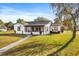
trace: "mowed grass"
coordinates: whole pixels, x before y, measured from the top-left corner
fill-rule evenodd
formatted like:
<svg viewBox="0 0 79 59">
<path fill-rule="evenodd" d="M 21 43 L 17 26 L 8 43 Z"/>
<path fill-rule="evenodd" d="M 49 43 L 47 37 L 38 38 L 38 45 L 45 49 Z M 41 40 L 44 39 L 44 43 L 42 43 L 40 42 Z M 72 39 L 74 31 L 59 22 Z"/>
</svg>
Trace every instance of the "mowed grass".
<svg viewBox="0 0 79 59">
<path fill-rule="evenodd" d="M 0 32 L 0 34 L 13 34 L 15 32 L 12 30 L 8 30 L 10 31 Z"/>
<path fill-rule="evenodd" d="M 11 43 L 12 43 L 19 40 L 26 35 L 18 35 L 13 33 L 15 32 L 11 31 L 6 31 L 8 32 L 0 32 L 0 48 L 4 47 L 10 44 Z"/>
<path fill-rule="evenodd" d="M 58 55 L 63 56 L 79 56 L 79 32 L 77 32 L 77 35 L 74 41 L 66 48 L 60 52 L 59 51 Z"/>
<path fill-rule="evenodd" d="M 61 47 L 72 37 L 72 33 L 70 32 L 64 32 L 66 33 L 61 34 L 63 33 L 59 34 L 55 34 L 40 36 L 33 36 L 29 38 L 30 39 L 23 41 L 25 42 L 22 42 L 18 45 L 15 47 L 11 49 L 2 55 L 4 55 L 8 56 L 6 55 L 11 56 L 45 56 L 55 51 Z M 75 40 L 66 48 L 60 52 L 59 51 L 58 55 L 79 55 L 79 34 L 77 34 L 77 36 Z"/>
</svg>

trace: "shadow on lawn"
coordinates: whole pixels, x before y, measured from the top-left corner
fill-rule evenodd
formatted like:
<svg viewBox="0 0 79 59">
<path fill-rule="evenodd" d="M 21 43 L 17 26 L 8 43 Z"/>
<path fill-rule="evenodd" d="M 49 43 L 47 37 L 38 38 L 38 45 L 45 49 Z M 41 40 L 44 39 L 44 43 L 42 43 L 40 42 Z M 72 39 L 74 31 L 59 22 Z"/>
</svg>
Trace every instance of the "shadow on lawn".
<svg viewBox="0 0 79 59">
<path fill-rule="evenodd" d="M 39 41 L 33 41 L 35 42 L 30 42 L 26 44 L 27 43 L 20 45 L 20 46 L 13 49 L 11 49 L 5 53 L 1 55 L 3 56 L 7 56 L 5 55 L 11 56 L 9 55 L 14 56 L 22 56 L 23 55 L 24 56 L 33 55 L 31 56 L 36 55 L 43 55 L 49 52 L 47 51 L 49 50 L 53 50 L 51 49 L 59 47 L 63 44 L 42 44 L 37 42 Z"/>
</svg>

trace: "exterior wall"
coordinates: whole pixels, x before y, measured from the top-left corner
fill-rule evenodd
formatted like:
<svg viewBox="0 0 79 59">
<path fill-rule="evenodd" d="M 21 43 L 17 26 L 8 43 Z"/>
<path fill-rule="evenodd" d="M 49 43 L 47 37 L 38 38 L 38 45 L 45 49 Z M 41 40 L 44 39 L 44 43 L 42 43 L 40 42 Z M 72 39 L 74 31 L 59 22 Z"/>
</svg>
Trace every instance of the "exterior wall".
<svg viewBox="0 0 79 59">
<path fill-rule="evenodd" d="M 31 34 L 31 30 L 32 32 L 32 34 L 37 35 L 39 35 L 40 33 L 40 31 L 34 31 L 36 32 L 32 31 L 31 27 L 27 27 L 25 31 L 25 27 L 21 24 L 16 24 L 14 25 L 14 29 L 17 35 L 18 34 Z M 41 26 L 41 30 L 43 30 L 41 34 L 43 34 L 41 35 L 46 34 L 50 34 L 50 30 L 51 32 L 53 28 L 55 32 L 60 31 L 61 31 L 61 26 L 52 26 L 50 25 L 53 23 L 49 22 L 48 24 L 43 26 L 42 28 Z M 17 27 L 20 27 L 20 31 L 16 30 L 19 28 Z M 57 29 L 54 28 L 56 27 Z M 36 29 L 35 27 L 34 30 Z M 27 30 L 27 31 L 26 32 L 26 30 Z"/>
<path fill-rule="evenodd" d="M 44 26 L 44 34 L 50 34 L 51 28 L 51 22 L 48 23 L 48 24 Z"/>
<path fill-rule="evenodd" d="M 15 24 L 14 26 L 14 30 L 16 33 L 17 34 L 31 34 L 31 33 L 30 30 L 31 32 L 31 27 L 27 27 L 27 31 L 25 31 L 25 27 L 21 24 Z M 34 32 L 32 31 L 33 34 L 38 35 L 41 33 L 39 32 Z M 17 27 L 20 27 L 20 31 L 16 30 L 19 28 Z M 43 31 L 43 28 L 42 29 Z M 43 32 L 42 33 L 43 35 Z"/>
<path fill-rule="evenodd" d="M 17 35 L 18 34 L 24 34 L 24 26 L 21 24 L 18 23 L 14 25 L 14 29 Z M 20 27 L 20 31 L 18 31 L 18 27 Z"/>
<path fill-rule="evenodd" d="M 27 27 L 27 31 L 25 30 L 25 26 L 24 29 L 24 34 L 30 34 L 32 33 L 28 31 L 31 31 L 31 27 Z"/>
<path fill-rule="evenodd" d="M 40 35 L 40 32 L 32 32 L 33 35 Z M 24 34 L 26 34 L 30 35 L 32 33 L 30 32 L 24 32 Z M 45 34 L 44 33 L 43 31 L 41 35 Z"/>
<path fill-rule="evenodd" d="M 53 26 L 51 27 L 53 32 L 61 32 L 61 26 Z"/>
<path fill-rule="evenodd" d="M 27 31 L 24 30 L 24 34 L 31 34 L 31 27 L 27 27 Z M 40 31 L 35 31 L 37 32 L 32 31 L 32 34 L 36 35 L 40 35 Z M 42 27 L 41 29 L 42 31 L 44 27 Z M 36 29 L 36 28 L 37 27 L 33 28 Z M 43 35 L 43 32 L 42 33 Z"/>
<path fill-rule="evenodd" d="M 77 25 L 76 28 L 77 31 L 79 31 L 79 25 Z"/>
</svg>

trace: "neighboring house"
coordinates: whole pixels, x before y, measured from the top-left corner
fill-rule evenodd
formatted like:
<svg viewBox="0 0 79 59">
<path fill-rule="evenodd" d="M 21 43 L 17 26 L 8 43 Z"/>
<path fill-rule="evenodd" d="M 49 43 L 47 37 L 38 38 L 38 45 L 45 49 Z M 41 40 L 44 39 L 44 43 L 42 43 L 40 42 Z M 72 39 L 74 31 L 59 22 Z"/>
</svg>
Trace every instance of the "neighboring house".
<svg viewBox="0 0 79 59">
<path fill-rule="evenodd" d="M 77 25 L 76 26 L 76 30 L 79 31 L 79 24 Z"/>
<path fill-rule="evenodd" d="M 54 32 L 61 32 L 61 27 L 63 27 L 59 25 L 61 24 L 56 24 L 52 23 L 51 27 L 51 31 Z"/>
<path fill-rule="evenodd" d="M 52 26 L 52 22 L 26 22 L 25 24 L 21 24 L 17 23 L 14 25 L 14 29 L 17 34 L 31 34 L 36 35 L 43 34 L 41 35 L 46 34 L 50 34 L 50 32 L 51 32 L 53 28 L 57 28 L 55 30 L 57 31 L 55 32 L 60 31 L 61 31 L 60 28 L 61 30 L 60 26 Z"/>
<path fill-rule="evenodd" d="M 0 31 L 7 31 L 7 27 L 5 26 L 1 26 L 0 24 Z"/>
</svg>

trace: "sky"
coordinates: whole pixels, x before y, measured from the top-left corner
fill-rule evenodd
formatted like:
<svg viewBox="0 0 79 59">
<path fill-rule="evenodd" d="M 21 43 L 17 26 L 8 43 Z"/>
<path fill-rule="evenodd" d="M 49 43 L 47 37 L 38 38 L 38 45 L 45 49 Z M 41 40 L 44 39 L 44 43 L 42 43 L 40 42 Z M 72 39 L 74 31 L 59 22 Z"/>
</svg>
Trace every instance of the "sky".
<svg viewBox="0 0 79 59">
<path fill-rule="evenodd" d="M 53 14 L 52 9 L 50 5 L 51 4 L 45 3 L 0 3 L 0 19 L 4 21 L 4 22 L 8 22 L 11 21 L 15 23 L 18 18 L 24 19 L 26 21 L 32 21 L 38 17 L 43 17 L 47 18 L 52 21 L 53 21 L 53 20 L 55 17 L 54 12 Z"/>
</svg>

